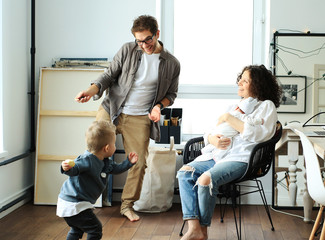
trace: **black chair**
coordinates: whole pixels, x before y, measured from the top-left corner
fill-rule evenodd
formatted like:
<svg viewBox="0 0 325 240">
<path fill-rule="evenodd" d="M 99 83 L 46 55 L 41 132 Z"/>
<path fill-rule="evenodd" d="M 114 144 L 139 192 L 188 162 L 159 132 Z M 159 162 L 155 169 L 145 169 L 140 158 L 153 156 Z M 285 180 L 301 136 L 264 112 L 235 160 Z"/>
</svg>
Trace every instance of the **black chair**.
<svg viewBox="0 0 325 240">
<path fill-rule="evenodd" d="M 233 212 L 236 225 L 237 237 L 241 240 L 241 196 L 256 192 L 259 192 L 271 225 L 271 230 L 274 231 L 274 227 L 272 221 L 269 209 L 265 195 L 262 183 L 258 178 L 265 176 L 269 171 L 274 160 L 275 156 L 275 146 L 281 137 L 282 133 L 282 125 L 278 120 L 277 125 L 276 132 L 270 140 L 257 144 L 252 150 L 245 174 L 243 176 L 236 180 L 220 187 L 219 190 L 220 194 L 218 196 L 220 202 L 221 222 L 223 222 L 225 212 L 225 208 L 229 199 L 231 199 Z M 194 160 L 197 156 L 201 155 L 200 149 L 204 147 L 204 142 L 203 137 L 199 137 L 189 140 L 185 145 L 183 153 L 183 162 L 186 164 Z M 253 188 L 253 190 L 243 193 L 240 192 L 242 186 L 249 188 Z M 256 184 L 254 185 L 244 185 L 243 182 L 249 180 Z M 238 215 L 239 229 L 237 224 L 236 209 L 237 205 L 238 207 Z M 184 221 L 179 235 L 182 236 L 183 229 L 186 221 Z M 221 201 L 225 198 L 224 209 L 222 207 Z M 238 197 L 238 203 L 235 201 Z"/>
</svg>

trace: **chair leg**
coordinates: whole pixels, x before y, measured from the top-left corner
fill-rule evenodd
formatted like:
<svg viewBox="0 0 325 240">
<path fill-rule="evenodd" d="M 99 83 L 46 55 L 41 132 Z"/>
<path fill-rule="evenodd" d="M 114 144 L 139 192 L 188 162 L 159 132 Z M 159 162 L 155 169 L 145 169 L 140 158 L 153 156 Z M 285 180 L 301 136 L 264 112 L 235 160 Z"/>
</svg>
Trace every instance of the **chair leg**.
<svg viewBox="0 0 325 240">
<path fill-rule="evenodd" d="M 320 226 L 322 216 L 324 208 L 325 207 L 321 205 L 316 219 L 311 233 L 309 239 L 309 240 L 313 240 L 314 239 L 319 226 Z M 321 238 L 319 239 L 325 239 L 325 233 L 324 228 L 325 224 L 324 223 L 321 235 Z"/>
<path fill-rule="evenodd" d="M 238 240 L 241 240 L 241 196 L 239 193 L 238 197 L 239 201 L 237 205 L 236 202 L 236 197 L 235 195 L 231 197 L 232 201 L 232 206 L 234 217 L 236 228 L 237 236 Z M 234 185 L 233 188 L 234 186 L 233 192 L 234 190 L 234 194 L 236 194 L 237 187 L 240 194 L 240 185 Z M 236 207 L 238 204 L 238 222 L 237 220 L 236 211 Z M 239 227 L 238 225 L 239 223 Z"/>
<path fill-rule="evenodd" d="M 240 188 L 240 184 L 239 187 L 239 225 L 240 223 L 239 228 L 240 226 L 239 235 L 239 240 L 241 240 L 241 199 Z"/>
<path fill-rule="evenodd" d="M 267 202 L 265 194 L 262 183 L 261 182 L 261 181 L 256 179 L 256 181 L 255 179 L 260 195 L 263 202 L 264 207 L 269 219 L 271 226 L 271 230 L 274 231 L 274 228 L 270 212 L 269 207 L 267 203 Z"/>
<path fill-rule="evenodd" d="M 323 222 L 322 232 L 321 233 L 320 240 L 325 240 L 325 225 Z"/>
<path fill-rule="evenodd" d="M 228 201 L 228 199 L 227 197 L 224 204 L 222 204 L 222 198 L 220 198 L 220 206 L 219 204 L 220 208 L 220 213 L 221 217 L 220 218 L 220 222 L 222 223 L 224 222 L 224 218 L 225 214 Z"/>
<path fill-rule="evenodd" d="M 180 231 L 179 236 L 183 236 L 183 231 L 186 221 L 184 220 Z"/>
<path fill-rule="evenodd" d="M 219 202 L 220 214 L 220 222 L 223 223 L 224 222 L 223 217 L 224 219 L 224 212 L 226 211 L 223 211 L 222 206 L 222 199 L 221 197 Z"/>
</svg>

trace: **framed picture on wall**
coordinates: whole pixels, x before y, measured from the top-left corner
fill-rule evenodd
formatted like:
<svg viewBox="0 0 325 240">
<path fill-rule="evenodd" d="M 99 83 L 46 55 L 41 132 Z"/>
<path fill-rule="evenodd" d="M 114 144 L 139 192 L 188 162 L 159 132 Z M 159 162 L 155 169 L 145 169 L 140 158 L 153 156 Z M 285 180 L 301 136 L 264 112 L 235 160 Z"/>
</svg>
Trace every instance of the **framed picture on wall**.
<svg viewBox="0 0 325 240">
<path fill-rule="evenodd" d="M 280 106 L 277 111 L 279 113 L 305 113 L 306 111 L 306 76 L 293 76 L 287 75 L 289 76 L 277 76 L 277 78 L 282 88 L 281 102 Z"/>
</svg>

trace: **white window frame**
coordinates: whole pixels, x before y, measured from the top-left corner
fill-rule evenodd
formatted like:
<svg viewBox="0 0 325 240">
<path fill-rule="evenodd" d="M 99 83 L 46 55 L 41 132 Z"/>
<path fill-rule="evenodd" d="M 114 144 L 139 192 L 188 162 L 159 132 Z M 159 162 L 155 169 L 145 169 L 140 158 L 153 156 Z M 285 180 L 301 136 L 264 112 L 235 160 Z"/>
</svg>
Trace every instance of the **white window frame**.
<svg viewBox="0 0 325 240">
<path fill-rule="evenodd" d="M 4 138 L 4 134 L 3 129 L 4 131 L 3 122 L 3 79 L 2 56 L 2 38 L 1 36 L 0 43 L 0 161 L 9 154 L 6 152 L 8 151 L 4 151 L 4 144 L 3 140 Z M 0 29 L 1 35 L 3 34 L 2 29 L 2 0 L 0 0 Z"/>
</svg>

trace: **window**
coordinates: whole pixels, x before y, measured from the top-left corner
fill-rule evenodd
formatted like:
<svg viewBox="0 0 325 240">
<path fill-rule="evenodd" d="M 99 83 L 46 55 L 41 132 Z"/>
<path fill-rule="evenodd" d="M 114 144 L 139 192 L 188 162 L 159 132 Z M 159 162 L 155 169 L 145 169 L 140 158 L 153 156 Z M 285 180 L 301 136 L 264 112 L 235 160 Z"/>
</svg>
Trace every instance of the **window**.
<svg viewBox="0 0 325 240">
<path fill-rule="evenodd" d="M 244 66 L 249 65 L 255 62 L 262 65 L 263 49 L 263 7 L 264 1 L 256 0 L 232 0 L 226 1 L 204 0 L 197 1 L 191 0 L 178 0 L 174 2 L 174 55 L 178 58 L 181 63 L 181 70 L 179 91 L 178 96 L 173 106 L 183 108 L 183 114 L 182 131 L 183 135 L 190 135 L 203 134 L 208 128 L 206 127 L 215 125 L 219 116 L 226 110 L 225 107 L 238 102 L 236 81 L 239 74 Z"/>
<path fill-rule="evenodd" d="M 175 2 L 174 35 L 174 54 L 179 59 L 182 64 L 182 70 L 180 78 L 180 84 L 234 84 L 236 79 L 237 74 L 244 66 L 252 63 L 252 50 L 253 18 L 253 0 L 230 0 L 226 1 L 204 0 L 197 1 L 177 0 Z"/>
</svg>

